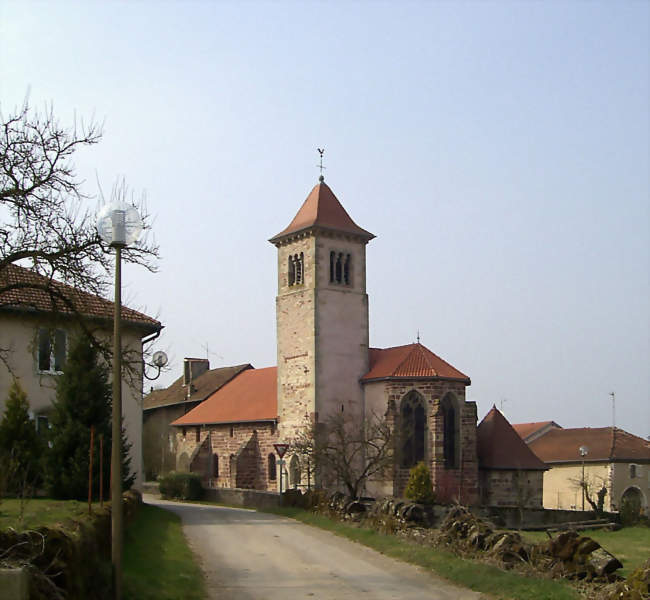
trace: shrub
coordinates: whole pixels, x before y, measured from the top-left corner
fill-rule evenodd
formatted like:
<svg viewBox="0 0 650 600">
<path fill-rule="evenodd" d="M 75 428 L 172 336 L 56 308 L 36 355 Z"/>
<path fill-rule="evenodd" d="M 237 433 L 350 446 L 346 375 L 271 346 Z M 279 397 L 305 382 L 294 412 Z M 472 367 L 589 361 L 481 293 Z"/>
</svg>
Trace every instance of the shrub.
<svg viewBox="0 0 650 600">
<path fill-rule="evenodd" d="M 202 496 L 203 490 L 199 475 L 192 473 L 171 472 L 159 478 L 160 488 L 160 492 L 163 497 L 168 499 L 197 500 Z"/>
<path fill-rule="evenodd" d="M 414 502 L 424 504 L 433 504 L 435 500 L 432 483 L 429 470 L 423 462 L 420 462 L 412 468 L 409 473 L 409 480 L 405 492 L 405 497 Z"/>
</svg>

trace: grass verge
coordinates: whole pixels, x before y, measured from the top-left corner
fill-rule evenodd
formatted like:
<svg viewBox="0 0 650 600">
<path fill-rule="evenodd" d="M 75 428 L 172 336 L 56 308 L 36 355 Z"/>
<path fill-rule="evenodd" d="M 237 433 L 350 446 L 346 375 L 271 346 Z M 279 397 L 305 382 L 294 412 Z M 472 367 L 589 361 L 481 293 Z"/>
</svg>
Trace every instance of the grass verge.
<svg viewBox="0 0 650 600">
<path fill-rule="evenodd" d="M 650 555 L 650 528 L 643 526 L 621 528 L 617 531 L 595 530 L 580 531 L 580 535 L 590 537 L 600 544 L 604 549 L 611 553 L 622 562 L 623 567 L 618 573 L 625 577 L 642 564 Z M 543 532 L 521 532 L 524 538 L 532 542 L 544 541 L 548 539 L 547 535 Z"/>
<path fill-rule="evenodd" d="M 180 518 L 172 513 L 157 507 L 144 504 L 140 508 L 134 522 L 130 524 L 125 533 L 123 565 L 124 575 L 124 600 L 204 600 L 206 596 L 204 577 L 193 555 L 182 532 Z"/>
<path fill-rule="evenodd" d="M 382 534 L 370 529 L 354 527 L 305 510 L 290 508 L 279 508 L 268 512 L 292 518 L 310 525 L 316 526 L 365 545 L 387 555 L 425 568 L 450 581 L 500 600 L 576 600 L 581 597 L 568 583 L 559 581 L 530 577 L 511 572 L 504 571 L 494 566 L 460 558 L 451 553 L 425 546 L 386 534 Z"/>
<path fill-rule="evenodd" d="M 25 502 L 23 523 L 20 522 L 20 501 L 16 499 L 2 499 L 0 506 L 0 529 L 12 527 L 18 530 L 34 528 L 44 526 L 51 526 L 57 523 L 73 520 L 78 521 L 88 517 L 88 504 L 74 500 L 58 500 L 34 498 Z M 99 507 L 99 503 L 93 504 L 93 508 Z"/>
</svg>

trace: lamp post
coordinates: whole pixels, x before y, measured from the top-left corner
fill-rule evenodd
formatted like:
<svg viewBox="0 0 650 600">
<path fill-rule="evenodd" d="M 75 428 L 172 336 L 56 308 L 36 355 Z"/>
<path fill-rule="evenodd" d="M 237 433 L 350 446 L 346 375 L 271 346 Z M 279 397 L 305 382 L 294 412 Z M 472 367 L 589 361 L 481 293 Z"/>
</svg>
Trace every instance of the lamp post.
<svg viewBox="0 0 650 600">
<path fill-rule="evenodd" d="M 585 445 L 579 447 L 579 453 L 582 459 L 582 486 L 581 484 L 582 490 L 582 512 L 585 508 L 585 457 L 588 453 L 588 449 Z"/>
<path fill-rule="evenodd" d="M 112 541 L 111 550 L 114 600 L 122 600 L 122 558 L 123 536 L 122 485 L 121 435 L 122 406 L 121 353 L 121 250 L 136 241 L 142 230 L 142 221 L 136 209 L 121 202 L 115 202 L 104 207 L 99 213 L 97 223 L 98 233 L 103 240 L 115 249 L 115 281 L 112 388 L 112 437 L 111 460 L 111 525 Z"/>
</svg>

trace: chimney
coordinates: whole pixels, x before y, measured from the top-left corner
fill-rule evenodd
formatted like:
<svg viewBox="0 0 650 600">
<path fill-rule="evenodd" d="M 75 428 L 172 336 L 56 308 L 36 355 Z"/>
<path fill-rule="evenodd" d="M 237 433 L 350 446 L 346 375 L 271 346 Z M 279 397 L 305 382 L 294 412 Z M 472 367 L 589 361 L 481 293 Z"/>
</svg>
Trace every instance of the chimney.
<svg viewBox="0 0 650 600">
<path fill-rule="evenodd" d="M 209 360 L 200 358 L 184 358 L 184 368 L 183 385 L 188 386 L 201 375 L 209 369 Z"/>
</svg>

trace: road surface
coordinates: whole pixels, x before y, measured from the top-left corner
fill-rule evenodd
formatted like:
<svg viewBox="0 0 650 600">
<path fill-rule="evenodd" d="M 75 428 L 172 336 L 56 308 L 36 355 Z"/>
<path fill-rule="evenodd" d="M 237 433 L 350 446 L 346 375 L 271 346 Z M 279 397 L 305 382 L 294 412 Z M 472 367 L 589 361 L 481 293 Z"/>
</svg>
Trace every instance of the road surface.
<svg viewBox="0 0 650 600">
<path fill-rule="evenodd" d="M 181 517 L 184 531 L 194 552 L 200 556 L 211 600 L 342 600 L 346 599 L 389 600 L 478 600 L 482 595 L 452 585 L 429 574 L 425 570 L 385 556 L 366 547 L 330 533 L 289 519 L 251 510 L 171 502 L 145 495 L 145 502 L 173 511 Z"/>
</svg>

